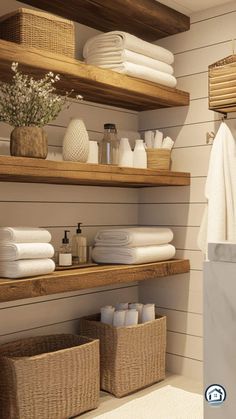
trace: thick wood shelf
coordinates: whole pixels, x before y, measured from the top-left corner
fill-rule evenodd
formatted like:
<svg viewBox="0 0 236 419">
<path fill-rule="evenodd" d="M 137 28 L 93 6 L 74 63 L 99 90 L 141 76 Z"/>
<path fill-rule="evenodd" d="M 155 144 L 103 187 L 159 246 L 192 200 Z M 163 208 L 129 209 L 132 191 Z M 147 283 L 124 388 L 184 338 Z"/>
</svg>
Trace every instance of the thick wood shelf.
<svg viewBox="0 0 236 419">
<path fill-rule="evenodd" d="M 167 261 L 137 265 L 109 265 L 92 267 L 66 271 L 57 271 L 52 274 L 25 279 L 12 280 L 8 279 L 0 279 L 0 302 L 4 302 L 55 294 L 105 286 L 110 285 L 140 281 L 188 272 L 190 268 L 189 261 L 176 259 Z"/>
<path fill-rule="evenodd" d="M 113 30 L 125 31 L 133 34 L 147 41 L 154 41 L 161 38 L 188 30 L 190 27 L 190 18 L 187 16 L 154 0 L 66 0 L 35 0 L 22 0 L 25 3 L 59 15 L 105 32 Z"/>
<path fill-rule="evenodd" d="M 55 161 L 27 158 L 4 156 L 0 156 L 0 181 L 5 181 L 35 183 L 62 184 L 92 185 L 101 186 L 137 187 L 154 186 L 184 186 L 190 184 L 190 174 L 182 172 L 161 171 L 149 169 L 121 168 L 116 166 L 89 164 L 85 163 Z"/>
<path fill-rule="evenodd" d="M 160 108 L 164 107 L 183 106 L 189 104 L 189 94 L 183 91 L 127 76 L 105 69 L 89 65 L 74 59 L 34 48 L 25 48 L 20 45 L 2 40 L 0 40 L 0 80 L 5 81 L 9 81 L 12 77 L 12 73 L 10 69 L 12 62 L 19 62 L 21 70 L 37 77 L 41 76 L 50 71 L 61 74 L 61 80 L 56 84 L 60 92 L 70 91 L 74 89 L 73 95 L 79 94 L 83 95 L 84 100 L 140 111 Z"/>
</svg>

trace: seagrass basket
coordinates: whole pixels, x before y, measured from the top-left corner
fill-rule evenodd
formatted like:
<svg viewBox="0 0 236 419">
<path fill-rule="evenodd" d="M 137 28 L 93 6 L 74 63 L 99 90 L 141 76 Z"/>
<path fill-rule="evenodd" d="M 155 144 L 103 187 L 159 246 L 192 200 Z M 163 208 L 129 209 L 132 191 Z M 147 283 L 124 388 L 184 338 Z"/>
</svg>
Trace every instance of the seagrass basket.
<svg viewBox="0 0 236 419">
<path fill-rule="evenodd" d="M 234 54 L 227 57 L 212 64 L 208 68 L 209 102 L 209 109 L 223 113 L 234 112 L 236 111 L 236 91 L 235 87 L 236 65 L 236 55 Z"/>
<path fill-rule="evenodd" d="M 68 56 L 74 58 L 75 52 L 75 45 L 74 24 L 73 22 L 48 13 L 40 12 L 24 8 L 20 8 L 13 12 L 3 16 L 0 19 L 0 38 L 9 41 L 21 44 L 24 46 L 33 47 Z"/>
<path fill-rule="evenodd" d="M 101 389 L 111 393 L 117 397 L 122 397 L 161 380 L 165 378 L 166 329 L 166 316 L 157 316 L 156 320 L 134 326 L 122 327 L 114 327 L 100 322 L 100 314 L 95 315 L 80 319 L 79 328 L 82 334 L 95 339 L 100 339 L 100 360 L 101 382 Z"/>
<path fill-rule="evenodd" d="M 72 335 L 63 334 L 29 338 L 8 343 L 0 346 L 0 419 L 67 419 L 78 415 L 83 412 L 96 408 L 99 400 L 99 342 L 88 338 Z"/>
<path fill-rule="evenodd" d="M 147 167 L 151 169 L 165 170 L 169 170 L 170 169 L 171 159 L 171 150 L 167 149 L 156 149 L 148 148 L 150 149 L 146 149 L 147 155 Z"/>
</svg>

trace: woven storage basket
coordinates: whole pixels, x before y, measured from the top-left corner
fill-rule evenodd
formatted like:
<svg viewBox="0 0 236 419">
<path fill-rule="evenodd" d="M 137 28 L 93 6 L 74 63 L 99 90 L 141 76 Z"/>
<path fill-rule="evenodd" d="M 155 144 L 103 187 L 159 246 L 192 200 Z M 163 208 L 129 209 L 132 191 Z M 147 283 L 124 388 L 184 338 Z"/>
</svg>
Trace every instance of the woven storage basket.
<svg viewBox="0 0 236 419">
<path fill-rule="evenodd" d="M 80 319 L 80 332 L 87 336 L 100 339 L 100 353 L 101 389 L 109 392 L 117 397 L 121 397 L 159 381 L 165 378 L 166 327 L 166 317 L 157 316 L 156 320 L 135 326 L 121 327 L 114 327 L 100 322 L 100 314 Z"/>
<path fill-rule="evenodd" d="M 88 410 L 97 408 L 99 399 L 99 342 L 91 339 L 73 335 L 51 335 L 20 340 L 0 346 L 0 419 L 68 419 Z"/>
<path fill-rule="evenodd" d="M 68 56 L 73 58 L 75 54 L 75 43 L 74 26 L 73 22 L 48 13 L 40 12 L 29 9 L 21 8 L 0 18 L 0 37 L 5 40 L 21 44 L 25 46 L 33 47 Z"/>
<path fill-rule="evenodd" d="M 236 70 L 236 55 L 234 54 L 214 63 L 208 67 L 209 87 L 209 109 L 224 113 L 236 111 L 236 90 L 235 86 Z"/>
<path fill-rule="evenodd" d="M 150 149 L 146 149 L 147 155 L 147 167 L 153 169 L 164 170 L 168 170 L 170 169 L 171 159 L 171 150 L 167 149 L 154 149 L 148 148 Z"/>
</svg>

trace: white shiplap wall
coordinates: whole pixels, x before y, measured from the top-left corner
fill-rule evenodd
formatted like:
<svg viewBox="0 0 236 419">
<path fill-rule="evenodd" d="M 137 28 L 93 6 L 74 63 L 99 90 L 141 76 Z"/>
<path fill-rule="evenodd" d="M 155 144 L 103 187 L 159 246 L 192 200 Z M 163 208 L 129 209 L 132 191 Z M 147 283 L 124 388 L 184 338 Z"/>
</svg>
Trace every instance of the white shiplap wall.
<svg viewBox="0 0 236 419">
<path fill-rule="evenodd" d="M 112 188 L 78 186 L 8 183 L 0 182 L 0 226 L 10 225 L 41 226 L 48 228 L 51 232 L 53 237 L 53 245 L 58 248 L 65 228 L 75 232 L 76 223 L 80 221 L 84 223 L 83 231 L 90 243 L 96 232 L 99 228 L 105 226 L 134 225 L 138 224 L 138 191 L 134 189 Z M 17 301 L 6 304 L 0 304 L 0 343 L 21 337 L 41 334 L 61 332 L 77 332 L 78 318 L 84 315 L 96 312 L 104 304 L 114 304 L 119 301 L 133 301 L 138 299 L 138 285 L 134 283 L 77 292 L 55 295 L 49 297 Z M 49 139 L 49 159 L 61 159 L 62 138 L 71 117 L 78 117 L 84 120 L 91 140 L 101 140 L 103 132 L 103 123 L 108 122 L 114 122 L 118 125 L 120 135 L 125 134 L 133 139 L 137 136 L 138 122 L 138 114 L 132 111 L 89 103 L 78 104 L 73 100 L 70 109 L 63 111 L 57 119 L 46 128 Z M 77 56 L 81 56 L 81 50 L 85 40 L 99 31 L 76 24 L 77 41 Z M 0 154 L 9 154 L 9 136 L 12 128 L 2 123 L 0 127 Z M 23 5 L 13 0 L 5 0 L 0 2 L 0 14 L 6 13 Z"/>
<path fill-rule="evenodd" d="M 150 225 L 170 225 L 175 234 L 174 243 L 177 248 L 177 256 L 191 259 L 191 273 L 161 280 L 146 282 L 140 285 L 140 299 L 155 302 L 160 311 L 168 316 L 168 335 L 167 358 L 169 369 L 177 373 L 181 373 L 200 379 L 202 375 L 202 255 L 198 249 L 196 240 L 205 202 L 204 193 L 204 186 L 207 173 L 209 156 L 211 147 L 206 144 L 206 132 L 211 131 L 217 132 L 220 121 L 220 115 L 208 110 L 208 65 L 232 53 L 232 38 L 236 38 L 236 2 L 193 15 L 190 31 L 164 39 L 159 44 L 172 50 L 175 54 L 175 73 L 178 79 L 178 87 L 184 90 L 190 91 L 191 99 L 190 107 L 144 112 L 140 113 L 140 130 L 159 128 L 176 140 L 172 157 L 172 170 L 191 171 L 191 188 L 172 187 L 157 189 L 143 189 L 140 198 L 140 207 L 139 220 L 141 224 Z M 236 135 L 236 126 L 235 115 L 230 114 L 228 124 Z"/>
</svg>

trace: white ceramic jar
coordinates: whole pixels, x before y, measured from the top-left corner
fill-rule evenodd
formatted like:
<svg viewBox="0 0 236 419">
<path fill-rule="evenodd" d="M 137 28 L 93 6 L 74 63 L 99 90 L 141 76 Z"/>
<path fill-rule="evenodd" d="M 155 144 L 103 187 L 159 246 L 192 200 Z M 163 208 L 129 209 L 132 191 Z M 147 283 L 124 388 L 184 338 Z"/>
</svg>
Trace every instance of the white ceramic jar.
<svg viewBox="0 0 236 419">
<path fill-rule="evenodd" d="M 89 143 L 89 153 L 87 163 L 93 163 L 98 164 L 98 145 L 97 141 L 94 141 L 90 140 Z"/>
<path fill-rule="evenodd" d="M 119 147 L 118 160 L 118 165 L 121 167 L 133 167 L 133 154 L 128 138 L 121 138 Z"/>
<path fill-rule="evenodd" d="M 67 161 L 87 162 L 89 151 L 89 137 L 84 123 L 81 119 L 73 118 L 70 122 L 66 130 L 65 135 L 63 141 L 63 159 Z"/>
<path fill-rule="evenodd" d="M 135 142 L 135 146 L 133 156 L 133 167 L 138 168 L 147 168 L 147 156 L 146 151 L 144 145 L 144 143 L 142 139 L 137 139 Z"/>
</svg>

